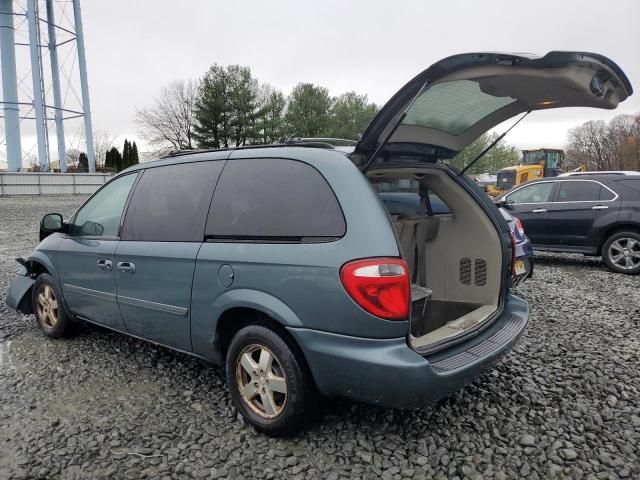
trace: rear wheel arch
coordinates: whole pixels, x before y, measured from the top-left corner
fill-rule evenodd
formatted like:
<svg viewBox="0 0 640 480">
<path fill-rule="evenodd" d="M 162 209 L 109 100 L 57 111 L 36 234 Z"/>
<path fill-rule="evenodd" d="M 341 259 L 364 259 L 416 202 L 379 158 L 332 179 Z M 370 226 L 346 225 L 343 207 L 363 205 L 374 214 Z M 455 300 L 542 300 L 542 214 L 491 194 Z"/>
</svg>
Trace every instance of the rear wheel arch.
<svg viewBox="0 0 640 480">
<path fill-rule="evenodd" d="M 304 360 L 307 371 L 311 374 L 303 352 L 297 342 L 287 329 L 285 324 L 279 319 L 274 318 L 264 311 L 255 308 L 241 307 L 233 307 L 223 312 L 218 319 L 214 339 L 214 348 L 221 361 L 225 358 L 229 346 L 236 333 L 243 328 L 250 325 L 260 325 L 273 331 L 279 335 L 288 345 L 293 350 Z"/>
<path fill-rule="evenodd" d="M 625 231 L 631 231 L 640 234 L 640 224 L 632 223 L 618 223 L 608 227 L 600 236 L 597 248 L 597 254 L 602 256 L 602 248 L 607 240 L 613 235 L 620 232 Z"/>
</svg>

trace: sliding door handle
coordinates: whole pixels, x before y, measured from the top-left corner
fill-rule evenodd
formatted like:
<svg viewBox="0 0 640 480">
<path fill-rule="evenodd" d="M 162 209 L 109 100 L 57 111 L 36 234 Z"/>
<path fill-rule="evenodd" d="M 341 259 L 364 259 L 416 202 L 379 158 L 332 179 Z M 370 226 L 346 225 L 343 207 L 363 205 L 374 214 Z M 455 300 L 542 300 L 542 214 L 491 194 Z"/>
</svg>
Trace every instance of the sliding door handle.
<svg viewBox="0 0 640 480">
<path fill-rule="evenodd" d="M 541 208 L 537 209 L 532 210 L 532 213 L 540 213 L 547 212 L 547 209 Z"/>
<path fill-rule="evenodd" d="M 117 268 L 118 272 L 134 274 L 136 269 L 135 264 L 131 262 L 118 262 L 117 264 Z"/>
<path fill-rule="evenodd" d="M 97 264 L 98 268 L 104 271 L 112 271 L 113 267 L 113 264 L 111 260 L 103 259 L 99 259 L 98 261 L 97 259 Z"/>
<path fill-rule="evenodd" d="M 605 205 L 597 205 L 592 207 L 593 210 L 601 210 L 608 209 L 609 207 Z"/>
</svg>

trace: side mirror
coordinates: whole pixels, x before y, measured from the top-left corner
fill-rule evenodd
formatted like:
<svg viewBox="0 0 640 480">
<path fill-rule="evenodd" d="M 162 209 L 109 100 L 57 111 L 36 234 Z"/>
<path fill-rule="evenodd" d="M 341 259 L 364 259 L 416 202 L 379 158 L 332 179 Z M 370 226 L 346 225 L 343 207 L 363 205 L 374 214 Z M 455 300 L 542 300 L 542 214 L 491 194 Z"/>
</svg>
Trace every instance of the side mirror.
<svg viewBox="0 0 640 480">
<path fill-rule="evenodd" d="M 52 234 L 52 233 L 61 232 L 64 230 L 64 224 L 62 215 L 57 213 L 51 213 L 45 215 L 42 219 L 40 223 L 39 237 L 40 241 Z"/>
<path fill-rule="evenodd" d="M 103 234 L 104 228 L 101 224 L 91 221 L 87 221 L 79 228 L 77 233 L 84 236 L 100 236 Z"/>
<path fill-rule="evenodd" d="M 504 208 L 508 210 L 511 210 L 513 205 L 504 199 L 499 199 L 494 202 L 497 207 L 500 208 Z"/>
</svg>

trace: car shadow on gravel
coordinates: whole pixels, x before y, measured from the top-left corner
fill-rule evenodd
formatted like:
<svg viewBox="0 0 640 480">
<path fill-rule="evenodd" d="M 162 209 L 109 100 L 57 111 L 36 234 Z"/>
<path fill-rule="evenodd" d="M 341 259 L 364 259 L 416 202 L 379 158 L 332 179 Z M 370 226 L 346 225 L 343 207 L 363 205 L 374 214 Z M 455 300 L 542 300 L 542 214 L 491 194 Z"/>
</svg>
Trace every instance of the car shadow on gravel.
<svg viewBox="0 0 640 480">
<path fill-rule="evenodd" d="M 146 341 L 126 336 L 103 327 L 85 322 L 79 322 L 71 340 L 79 343 L 83 348 L 94 349 L 96 345 L 104 359 L 120 356 L 121 352 L 126 351 L 130 370 L 140 372 L 158 368 L 165 374 L 180 376 L 180 384 L 193 386 L 200 393 L 192 400 L 202 402 L 204 408 L 210 409 L 212 414 L 221 407 L 218 403 L 225 405 L 231 404 L 231 397 L 226 387 L 224 369 L 197 357 L 152 344 Z M 442 411 L 465 411 L 465 403 L 481 395 L 485 385 L 490 384 L 489 371 L 460 391 L 452 394 L 432 404 L 419 408 L 407 410 L 394 409 L 358 402 L 343 398 L 330 398 L 320 397 L 304 428 L 288 439 L 302 438 L 306 435 L 316 436 L 326 431 L 337 431 L 348 425 L 362 431 L 366 430 L 383 432 L 391 426 L 399 426 L 407 423 L 409 418 L 423 429 L 430 430 L 431 419 L 442 414 Z M 175 398 L 174 392 L 166 392 L 170 398 Z M 159 380 L 152 375 L 148 380 L 153 382 Z M 253 428 L 242 422 L 247 427 L 256 432 Z M 177 364 L 182 366 L 177 372 Z M 209 401 L 204 399 L 210 394 Z"/>
<path fill-rule="evenodd" d="M 579 254 L 568 254 L 564 255 L 556 254 L 551 255 L 542 253 L 535 253 L 534 260 L 536 266 L 547 266 L 564 267 L 562 266 L 593 269 L 597 269 L 603 271 L 610 271 L 606 266 L 601 257 L 597 256 L 586 256 Z"/>
</svg>

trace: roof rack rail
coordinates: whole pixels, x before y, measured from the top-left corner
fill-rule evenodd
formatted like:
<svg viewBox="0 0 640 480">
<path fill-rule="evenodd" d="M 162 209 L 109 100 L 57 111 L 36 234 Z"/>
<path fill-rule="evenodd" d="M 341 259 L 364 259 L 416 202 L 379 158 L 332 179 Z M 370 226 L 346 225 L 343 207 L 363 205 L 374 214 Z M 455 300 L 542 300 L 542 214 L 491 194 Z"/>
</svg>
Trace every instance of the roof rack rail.
<svg viewBox="0 0 640 480">
<path fill-rule="evenodd" d="M 337 147 L 327 141 L 332 141 L 351 142 L 350 145 L 355 145 L 357 141 L 342 139 L 326 139 L 294 138 L 286 140 L 282 143 L 245 145 L 236 147 L 228 147 L 204 149 L 178 150 L 172 151 L 159 158 L 169 158 L 187 155 L 212 152 L 236 150 L 245 150 L 263 148 L 300 147 L 311 148 L 333 149 Z"/>
<path fill-rule="evenodd" d="M 317 145 L 317 148 L 334 148 L 337 146 L 353 146 L 357 145 L 358 141 L 349 139 L 326 137 L 293 137 L 285 140 L 285 144 L 290 145 L 301 145 L 305 146 Z"/>
</svg>

